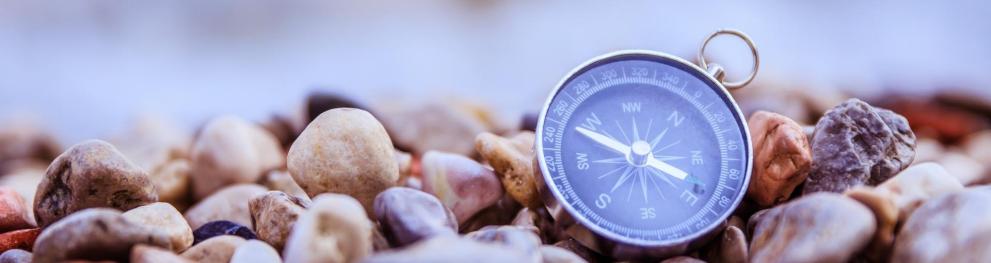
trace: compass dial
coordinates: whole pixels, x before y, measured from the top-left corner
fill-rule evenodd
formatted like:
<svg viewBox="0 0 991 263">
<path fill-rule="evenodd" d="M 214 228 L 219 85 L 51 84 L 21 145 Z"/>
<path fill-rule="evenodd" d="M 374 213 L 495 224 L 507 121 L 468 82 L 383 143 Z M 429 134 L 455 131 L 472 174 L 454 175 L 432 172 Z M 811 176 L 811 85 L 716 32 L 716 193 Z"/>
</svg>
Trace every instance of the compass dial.
<svg viewBox="0 0 991 263">
<path fill-rule="evenodd" d="M 642 53 L 632 53 L 606 57 L 581 68 L 564 81 L 553 96 L 542 115 L 537 138 L 540 163 L 546 184 L 560 204 L 583 225 L 598 234 L 623 243 L 645 246 L 669 244 L 696 237 L 713 229 L 727 217 L 737 205 L 746 190 L 751 162 L 749 139 L 741 114 L 726 92 L 710 78 L 685 62 L 664 56 Z"/>
</svg>

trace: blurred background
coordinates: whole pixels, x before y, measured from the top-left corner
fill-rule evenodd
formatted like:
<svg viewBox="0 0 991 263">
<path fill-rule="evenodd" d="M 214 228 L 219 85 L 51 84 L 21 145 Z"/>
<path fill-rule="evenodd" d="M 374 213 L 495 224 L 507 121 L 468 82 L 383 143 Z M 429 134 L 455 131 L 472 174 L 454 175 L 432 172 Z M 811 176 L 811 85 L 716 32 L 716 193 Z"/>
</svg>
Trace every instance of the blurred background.
<svg viewBox="0 0 991 263">
<path fill-rule="evenodd" d="M 217 114 L 234 114 L 259 122 L 275 114 L 294 114 L 312 90 L 337 91 L 377 105 L 413 101 L 471 101 L 492 107 L 506 122 L 515 123 L 523 112 L 535 112 L 558 80 L 579 63 L 603 53 L 621 49 L 651 49 L 693 59 L 702 40 L 717 28 L 736 28 L 748 33 L 757 42 L 762 62 L 756 85 L 774 85 L 814 92 L 837 90 L 865 99 L 893 93 L 919 97 L 949 91 L 971 98 L 991 98 L 991 8 L 989 1 L 783 1 L 774 3 L 730 1 L 708 3 L 644 1 L 613 2 L 450 0 L 424 1 L 301 1 L 297 0 L 63 1 L 0 0 L 0 121 L 30 117 L 54 132 L 61 142 L 75 142 L 121 131 L 138 113 L 166 116 L 188 131 Z M 751 59 L 743 43 L 731 38 L 718 38 L 710 49 L 709 58 L 726 66 L 731 79 L 747 74 Z M 765 100 L 790 100 L 766 92 Z"/>
</svg>

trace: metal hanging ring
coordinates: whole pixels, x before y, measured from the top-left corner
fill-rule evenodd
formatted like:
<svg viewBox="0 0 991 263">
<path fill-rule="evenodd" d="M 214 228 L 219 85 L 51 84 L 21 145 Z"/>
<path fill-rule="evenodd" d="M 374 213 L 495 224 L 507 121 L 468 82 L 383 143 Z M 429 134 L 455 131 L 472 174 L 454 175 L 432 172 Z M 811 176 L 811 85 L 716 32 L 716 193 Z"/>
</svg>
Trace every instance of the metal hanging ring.
<svg viewBox="0 0 991 263">
<path fill-rule="evenodd" d="M 726 89 L 736 89 L 747 85 L 755 78 L 759 67 L 759 55 L 754 43 L 747 35 L 737 30 L 731 29 L 720 29 L 713 33 L 705 39 L 700 48 L 698 55 L 699 66 L 704 70 L 709 71 L 708 66 L 704 56 L 706 47 L 711 40 L 720 35 L 733 35 L 743 40 L 749 47 L 753 57 L 753 64 L 751 73 L 746 79 L 734 82 L 727 82 L 720 80 Z"/>
</svg>

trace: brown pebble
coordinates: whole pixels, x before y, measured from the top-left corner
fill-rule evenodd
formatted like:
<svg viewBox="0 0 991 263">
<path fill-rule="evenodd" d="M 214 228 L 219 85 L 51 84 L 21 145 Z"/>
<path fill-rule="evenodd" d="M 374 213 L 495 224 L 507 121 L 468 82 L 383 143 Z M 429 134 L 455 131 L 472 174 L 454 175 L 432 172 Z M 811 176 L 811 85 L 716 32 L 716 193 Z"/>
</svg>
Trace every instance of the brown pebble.
<svg viewBox="0 0 991 263">
<path fill-rule="evenodd" d="M 252 226 L 252 219 L 249 206 L 249 201 L 256 196 L 266 192 L 266 188 L 253 184 L 242 184 L 227 187 L 216 192 L 187 210 L 184 216 L 192 229 L 196 229 L 205 224 L 213 221 L 222 220 L 228 220 L 244 226 Z"/>
<path fill-rule="evenodd" d="M 182 253 L 181 256 L 195 262 L 214 263 L 229 263 L 232 257 L 237 248 L 245 243 L 245 239 L 237 236 L 229 235 L 221 235 L 206 240 L 191 247 Z"/>
<path fill-rule="evenodd" d="M 309 205 L 310 201 L 278 191 L 270 191 L 252 199 L 249 203 L 249 207 L 252 218 L 253 228 L 257 234 L 258 238 L 270 244 L 276 249 L 281 250 L 284 246 L 290 232 L 297 219 L 305 210 Z"/>
<path fill-rule="evenodd" d="M 23 229 L 35 227 L 33 219 L 28 217 L 28 211 L 29 209 L 24 199 L 12 188 L 0 186 L 0 232 L 5 232 L 13 230 Z"/>
<path fill-rule="evenodd" d="M 755 155 L 754 160 L 753 176 L 747 191 L 747 196 L 762 206 L 770 206 L 787 200 L 791 195 L 795 187 L 805 180 L 811 168 L 812 158 L 811 151 L 808 140 L 805 136 L 800 125 L 787 117 L 774 113 L 759 111 L 751 116 L 748 123 L 752 136 Z"/>
<path fill-rule="evenodd" d="M 171 249 L 171 243 L 168 236 L 155 228 L 142 225 L 125 217 L 117 210 L 106 208 L 90 208 L 72 214 L 44 229 L 38 237 L 33 247 L 35 262 L 57 262 L 76 259 L 89 260 L 115 260 L 122 261 L 128 259 L 131 248 L 137 244 L 148 244 Z"/>
<path fill-rule="evenodd" d="M 533 148 L 535 135 L 531 132 L 522 132 L 511 138 L 503 138 L 490 133 L 483 133 L 478 135 L 475 140 L 476 149 L 493 168 L 500 177 L 505 191 L 517 201 L 527 207 L 540 207 L 542 203 L 537 192 L 536 175 L 533 166 L 534 155 Z"/>
<path fill-rule="evenodd" d="M 53 161 L 39 185 L 34 204 L 35 217 L 39 226 L 47 226 L 71 213 L 88 208 L 107 207 L 125 210 L 158 201 L 156 190 L 147 173 L 129 161 L 109 143 L 97 140 L 89 140 L 73 146 Z"/>
<path fill-rule="evenodd" d="M 29 229 L 16 230 L 0 234 L 0 251 L 11 249 L 20 249 L 31 250 L 38 236 L 41 232 L 41 228 L 33 228 Z"/>
</svg>

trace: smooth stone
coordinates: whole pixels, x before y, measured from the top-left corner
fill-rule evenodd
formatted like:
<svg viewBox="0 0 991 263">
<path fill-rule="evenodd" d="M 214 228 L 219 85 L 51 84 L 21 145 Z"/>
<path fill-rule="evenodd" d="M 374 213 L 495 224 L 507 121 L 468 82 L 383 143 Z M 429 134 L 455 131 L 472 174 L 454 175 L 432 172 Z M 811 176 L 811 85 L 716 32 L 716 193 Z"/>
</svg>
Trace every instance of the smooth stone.
<svg viewBox="0 0 991 263">
<path fill-rule="evenodd" d="M 166 234 L 169 238 L 172 244 L 173 251 L 180 252 L 192 245 L 193 241 L 193 235 L 192 230 L 181 213 L 175 207 L 168 203 L 160 202 L 146 205 L 129 210 L 121 214 L 125 217 L 148 227 L 152 227 Z"/>
<path fill-rule="evenodd" d="M 564 240 L 569 237 L 561 226 L 557 225 L 547 210 L 543 208 L 532 209 L 528 208 L 522 208 L 510 224 L 517 226 L 532 227 L 538 229 L 538 233 L 543 242 L 549 244 L 554 243 L 560 240 Z"/>
<path fill-rule="evenodd" d="M 749 252 L 751 262 L 845 262 L 853 257 L 869 243 L 876 229 L 875 219 L 871 210 L 855 200 L 833 193 L 824 192 L 804 196 L 782 205 L 771 208 L 755 216 L 756 222 Z"/>
<path fill-rule="evenodd" d="M 477 134 L 487 131 L 486 123 L 471 112 L 449 104 L 435 103 L 429 103 L 405 108 L 392 110 L 388 109 L 380 116 L 395 145 L 399 148 L 417 155 L 422 155 L 431 150 L 448 152 L 465 156 L 471 156 L 475 154 L 472 140 Z"/>
<path fill-rule="evenodd" d="M 522 228 L 515 226 L 488 226 L 476 231 L 466 234 L 465 237 L 466 238 L 483 242 L 502 245 L 530 256 L 532 261 L 539 261 L 540 255 L 539 248 L 542 243 L 539 237 L 532 228 Z"/>
<path fill-rule="evenodd" d="M 17 191 L 11 188 L 3 186 L 0 186 L 0 232 L 4 232 L 35 227 L 34 221 L 31 217 L 30 219 L 28 211 L 30 210 L 27 204 Z"/>
<path fill-rule="evenodd" d="M 496 203 L 502 196 L 504 192 L 500 181 L 493 171 L 475 161 L 461 155 L 432 151 L 428 151 L 422 158 L 421 162 L 422 172 L 422 190 L 435 196 L 447 207 L 451 209 L 457 219 L 458 223 L 463 223 L 480 211 Z"/>
<path fill-rule="evenodd" d="M 381 226 L 384 235 L 393 246 L 400 247 L 408 245 L 424 239 L 439 235 L 457 235 L 457 222 L 453 213 L 449 210 L 436 198 L 431 195 L 418 190 L 402 187 L 392 187 L 378 195 L 375 200 L 374 213 L 377 220 Z"/>
<path fill-rule="evenodd" d="M 194 262 L 181 256 L 172 251 L 152 246 L 138 244 L 133 247 L 130 254 L 130 263 L 191 263 Z"/>
<path fill-rule="evenodd" d="M 915 155 L 915 136 L 904 117 L 885 109 L 877 108 L 857 99 L 850 99 L 830 110 L 817 122 L 815 133 L 811 139 L 813 160 L 811 173 L 807 178 L 803 187 L 803 193 L 807 194 L 821 191 L 838 192 L 860 185 L 877 185 L 900 172 L 911 164 Z"/>
<path fill-rule="evenodd" d="M 370 255 L 373 249 L 372 239 L 373 223 L 367 218 L 362 206 L 357 200 L 350 196 L 338 194 L 322 194 L 315 197 L 312 204 L 305 213 L 300 216 L 293 228 L 283 252 L 285 262 L 357 262 Z"/>
<path fill-rule="evenodd" d="M 463 224 L 459 224 L 459 233 L 465 233 L 472 232 L 488 226 L 497 225 L 510 225 L 515 218 L 516 214 L 523 207 L 506 193 L 494 204 L 482 210 L 468 220 Z"/>
<path fill-rule="evenodd" d="M 37 187 L 45 176 L 47 164 L 32 162 L 30 165 L 21 166 L 7 174 L 0 176 L 0 186 L 7 187 L 16 191 L 24 199 L 26 206 L 27 220 L 33 224 L 37 225 L 34 214 L 33 206 L 38 187 Z"/>
<path fill-rule="evenodd" d="M 212 120 L 203 127 L 194 142 L 190 152 L 192 187 L 194 199 L 200 200 L 219 190 L 231 185 L 247 183 L 255 183 L 264 174 L 270 170 L 285 166 L 285 157 L 284 152 L 275 137 L 259 126 L 234 116 L 222 116 Z"/>
<path fill-rule="evenodd" d="M 505 138 L 489 133 L 483 133 L 478 135 L 475 140 L 476 149 L 481 155 L 493 168 L 500 178 L 505 191 L 517 201 L 527 207 L 536 208 L 542 206 L 542 202 L 537 191 L 536 175 L 533 164 L 535 156 L 533 150 L 535 138 L 533 132 L 522 132 L 510 138 Z"/>
<path fill-rule="evenodd" d="M 196 229 L 209 222 L 221 220 L 226 220 L 234 222 L 238 224 L 248 226 L 252 225 L 252 219 L 249 207 L 249 201 L 256 196 L 264 193 L 268 190 L 258 185 L 250 184 L 241 184 L 227 187 L 218 191 L 205 199 L 196 204 L 186 211 L 185 217 L 191 228 Z"/>
<path fill-rule="evenodd" d="M 945 169 L 962 184 L 966 186 L 970 186 L 984 184 L 991 182 L 991 172 L 985 164 L 980 162 L 973 158 L 958 151 L 948 151 L 941 156 L 936 162 L 944 166 Z"/>
<path fill-rule="evenodd" d="M 941 165 L 934 163 L 928 162 L 918 164 L 907 168 L 896 176 L 878 185 L 876 189 L 887 193 L 894 197 L 893 201 L 895 206 L 898 210 L 898 221 L 903 222 L 908 219 L 912 212 L 924 202 L 930 198 L 947 193 L 964 190 L 964 186 Z"/>
<path fill-rule="evenodd" d="M 440 236 L 419 242 L 400 250 L 387 251 L 374 254 L 361 262 L 368 263 L 394 263 L 407 262 L 416 263 L 421 262 L 425 263 L 468 262 L 476 263 L 529 262 L 540 262 L 540 258 L 535 258 L 531 255 L 514 249 L 508 246 L 482 242 L 455 236 Z"/>
<path fill-rule="evenodd" d="M 113 138 L 110 142 L 125 156 L 136 165 L 146 171 L 155 187 L 160 201 L 170 203 L 177 207 L 184 207 L 188 206 L 187 196 L 190 190 L 190 180 L 189 176 L 190 168 L 188 161 L 189 147 L 192 141 L 189 135 L 164 118 L 144 114 L 135 120 L 132 127 L 123 133 Z"/>
<path fill-rule="evenodd" d="M 256 240 L 249 240 L 237 248 L 234 252 L 229 262 L 232 263 L 276 263 L 283 262 L 278 252 L 270 245 L 264 242 Z"/>
<path fill-rule="evenodd" d="M 37 238 L 41 232 L 41 228 L 32 228 L 30 229 L 26 229 L 16 230 L 0 234 L 0 251 L 11 249 L 20 249 L 31 250 Z"/>
<path fill-rule="evenodd" d="M 893 201 L 895 199 L 890 194 L 868 186 L 858 186 L 845 191 L 844 195 L 861 203 L 871 209 L 874 214 L 876 225 L 876 230 L 871 241 L 862 253 L 862 257 L 873 262 L 887 262 L 890 254 L 895 237 L 895 229 L 898 222 L 898 209 Z"/>
<path fill-rule="evenodd" d="M 76 212 L 58 221 L 44 229 L 38 237 L 33 248 L 35 262 L 56 262 L 81 259 L 86 260 L 113 260 L 120 261 L 127 260 L 132 247 L 138 244 L 148 244 L 172 250 L 172 243 L 167 234 L 152 227 L 145 226 L 129 219 L 116 210 L 107 208 L 91 208 Z"/>
<path fill-rule="evenodd" d="M 238 236 L 226 235 L 222 235 L 206 240 L 191 247 L 182 253 L 181 256 L 195 262 L 210 263 L 226 263 L 230 262 L 237 248 L 246 243 L 246 240 Z"/>
<path fill-rule="evenodd" d="M 258 238 L 270 244 L 276 249 L 281 250 L 285 245 L 285 243 L 293 227 L 299 216 L 305 212 L 310 203 L 310 199 L 304 199 L 281 192 L 277 191 L 270 191 L 262 195 L 257 196 L 249 202 L 249 208 L 252 216 L 253 226 L 258 236 Z"/>
<path fill-rule="evenodd" d="M 811 168 L 812 160 L 812 154 L 809 143 L 799 124 L 783 115 L 763 111 L 759 111 L 750 116 L 748 123 L 753 142 L 754 160 L 753 174 L 747 192 L 747 196 L 761 206 L 768 206 L 787 201 L 796 187 L 805 180 Z"/>
<path fill-rule="evenodd" d="M 288 169 L 293 178 L 311 197 L 324 193 L 337 193 L 349 195 L 355 198 L 362 204 L 365 211 L 371 213 L 373 200 L 377 194 L 398 183 L 399 172 L 394 153 L 394 149 L 385 128 L 367 111 L 349 108 L 339 108 L 324 112 L 306 127 L 288 152 Z"/>
<path fill-rule="evenodd" d="M 44 227 L 72 213 L 86 208 L 105 207 L 127 210 L 158 201 L 154 186 L 147 173 L 134 165 L 110 144 L 99 140 L 89 140 L 73 146 L 53 161 L 37 188 L 34 206 L 34 212 L 38 225 Z"/>
<path fill-rule="evenodd" d="M 672 258 L 666 259 L 660 262 L 661 263 L 705 263 L 707 262 L 696 258 L 695 258 L 687 256 L 678 256 Z"/>
<path fill-rule="evenodd" d="M 230 221 L 222 220 L 207 223 L 196 229 L 193 233 L 194 238 L 193 245 L 195 245 L 217 236 L 226 235 L 232 235 L 240 237 L 247 240 L 253 239 L 257 239 L 257 235 L 249 228 Z"/>
<path fill-rule="evenodd" d="M 991 221 L 987 220 L 991 215 L 991 187 L 984 186 L 967 189 L 963 191 L 941 195 L 928 200 L 915 210 L 903 225 L 896 238 L 891 262 L 991 262 L 991 250 L 987 249 L 991 244 Z"/>
<path fill-rule="evenodd" d="M 34 160 L 46 163 L 54 159 L 62 150 L 55 136 L 43 129 L 37 120 L 25 118 L 13 118 L 15 119 L 3 121 L 4 125 L 0 126 L 0 174 L 8 172 L 13 169 L 17 162 L 28 160 Z"/>
<path fill-rule="evenodd" d="M 283 192 L 285 193 L 307 201 L 307 202 L 311 201 L 309 195 L 299 186 L 288 172 L 289 171 L 277 170 L 272 170 L 264 176 L 262 178 L 259 182 L 259 184 L 271 190 Z"/>
<path fill-rule="evenodd" d="M 0 254 L 0 263 L 28 263 L 32 262 L 32 253 L 21 249 L 9 249 Z"/>
</svg>

